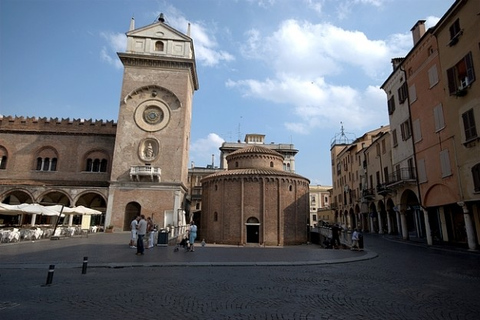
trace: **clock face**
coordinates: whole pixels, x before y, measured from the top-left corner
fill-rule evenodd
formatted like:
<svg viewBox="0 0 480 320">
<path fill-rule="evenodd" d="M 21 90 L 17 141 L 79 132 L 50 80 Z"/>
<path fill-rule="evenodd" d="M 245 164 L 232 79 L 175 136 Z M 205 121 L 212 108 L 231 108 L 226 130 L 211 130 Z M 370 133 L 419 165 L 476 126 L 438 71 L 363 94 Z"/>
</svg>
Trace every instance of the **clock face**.
<svg viewBox="0 0 480 320">
<path fill-rule="evenodd" d="M 168 125 L 170 118 L 170 109 L 163 101 L 155 100 L 148 100 L 144 101 L 136 108 L 134 117 L 136 123 L 139 127 L 145 131 L 152 132 L 158 131 L 164 129 Z"/>
<path fill-rule="evenodd" d="M 162 109 L 157 106 L 148 106 L 144 111 L 143 117 L 145 121 L 146 122 L 153 125 L 162 122 L 164 118 L 164 114 Z"/>
</svg>

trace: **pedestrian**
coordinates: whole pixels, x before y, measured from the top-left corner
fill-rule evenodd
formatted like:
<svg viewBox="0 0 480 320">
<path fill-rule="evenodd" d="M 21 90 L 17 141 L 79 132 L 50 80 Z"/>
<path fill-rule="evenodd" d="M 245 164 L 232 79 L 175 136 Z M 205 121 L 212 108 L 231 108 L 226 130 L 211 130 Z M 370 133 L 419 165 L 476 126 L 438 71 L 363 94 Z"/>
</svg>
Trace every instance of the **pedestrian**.
<svg viewBox="0 0 480 320">
<path fill-rule="evenodd" d="M 137 255 L 143 255 L 144 253 L 144 238 L 146 234 L 147 228 L 147 222 L 144 215 L 141 215 L 138 223 L 137 230 Z"/>
<path fill-rule="evenodd" d="M 359 250 L 359 234 L 357 230 L 358 229 L 354 229 L 353 233 L 352 234 L 352 245 L 351 250 Z"/>
<path fill-rule="evenodd" d="M 135 243 L 136 245 L 137 237 L 137 228 L 140 217 L 138 214 L 131 222 L 130 226 L 131 230 L 131 237 L 130 242 L 129 244 L 130 248 L 136 248 Z"/>
<path fill-rule="evenodd" d="M 190 224 L 189 233 L 190 251 L 190 252 L 194 252 L 194 242 L 197 236 L 197 227 L 194 222 L 193 219 Z"/>
<path fill-rule="evenodd" d="M 337 223 L 332 226 L 332 245 L 336 250 L 340 244 L 340 239 L 339 237 L 340 229 Z"/>
<path fill-rule="evenodd" d="M 153 221 L 151 217 L 148 217 L 147 220 L 147 226 L 148 244 L 147 249 L 153 248 L 154 239 L 155 233 L 154 229 L 154 225 Z"/>
</svg>

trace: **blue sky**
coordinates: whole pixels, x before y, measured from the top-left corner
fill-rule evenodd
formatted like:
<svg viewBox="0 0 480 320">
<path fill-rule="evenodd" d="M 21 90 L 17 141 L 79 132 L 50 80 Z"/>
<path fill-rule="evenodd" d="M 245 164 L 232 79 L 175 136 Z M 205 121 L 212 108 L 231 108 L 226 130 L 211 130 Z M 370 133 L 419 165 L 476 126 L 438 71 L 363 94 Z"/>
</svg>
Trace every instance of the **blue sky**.
<svg viewBox="0 0 480 320">
<path fill-rule="evenodd" d="M 404 56 L 412 47 L 411 27 L 420 19 L 426 20 L 427 27 L 433 26 L 455 0 L 184 0 L 0 0 L 0 115 L 61 118 L 117 120 L 123 69 L 115 52 L 123 52 L 126 46 L 125 35 L 133 16 L 137 28 L 153 23 L 162 11 L 169 25 L 185 33 L 189 22 L 194 42 L 200 88 L 195 92 L 193 109 L 190 159 L 197 167 L 211 164 L 211 155 L 215 154 L 215 165 L 219 165 L 219 147 L 223 141 L 243 140 L 246 133 L 266 134 L 266 143 L 293 143 L 299 151 L 296 158 L 296 172 L 311 180 L 311 184 L 331 185 L 330 142 L 342 125 L 354 138 L 388 123 L 386 95 L 379 87 L 392 71 L 391 58 Z"/>
</svg>

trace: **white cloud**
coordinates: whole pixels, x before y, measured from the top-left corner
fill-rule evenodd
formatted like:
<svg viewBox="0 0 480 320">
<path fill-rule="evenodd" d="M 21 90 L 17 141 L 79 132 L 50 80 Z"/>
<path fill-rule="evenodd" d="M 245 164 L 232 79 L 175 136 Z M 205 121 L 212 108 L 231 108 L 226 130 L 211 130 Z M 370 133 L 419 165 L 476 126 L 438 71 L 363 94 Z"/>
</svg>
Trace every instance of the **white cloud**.
<svg viewBox="0 0 480 320">
<path fill-rule="evenodd" d="M 402 34 L 387 41 L 381 40 L 369 40 L 363 32 L 345 30 L 327 23 L 313 24 L 306 22 L 302 23 L 296 20 L 288 20 L 283 22 L 275 32 L 269 36 L 262 37 L 259 31 L 254 29 L 250 30 L 246 33 L 247 39 L 240 52 L 247 58 L 253 58 L 261 60 L 268 64 L 275 70 L 280 70 L 285 73 L 300 74 L 311 78 L 315 76 L 333 75 L 341 73 L 345 64 L 362 68 L 365 74 L 375 78 L 384 68 L 384 61 L 390 59 L 392 48 L 399 52 L 396 47 L 404 48 L 405 42 Z"/>
<path fill-rule="evenodd" d="M 193 39 L 195 48 L 195 56 L 197 61 L 206 66 L 215 66 L 222 62 L 227 62 L 235 60 L 235 57 L 231 54 L 218 48 L 219 46 L 213 34 L 216 30 L 210 26 L 204 26 L 204 24 L 200 22 L 190 22 L 190 37 Z M 171 26 L 178 30 L 183 30 L 186 34 L 189 22 L 189 21 L 173 8 L 170 8 L 171 12 L 168 21 Z"/>
<path fill-rule="evenodd" d="M 385 93 L 377 87 L 370 86 L 361 91 L 348 86 L 342 86 L 327 84 L 323 78 L 318 78 L 313 82 L 291 77 L 285 75 L 278 79 L 268 79 L 262 82 L 255 80 L 228 81 L 227 86 L 241 90 L 247 96 L 254 98 L 294 107 L 294 112 L 298 120 L 284 123 L 285 129 L 301 134 L 307 134 L 317 128 L 337 128 L 341 121 L 348 123 L 351 129 L 361 129 L 384 124 L 388 119 L 386 115 L 386 109 Z"/>
<path fill-rule="evenodd" d="M 427 29 L 431 27 L 433 27 L 437 24 L 440 19 L 441 18 L 433 16 L 429 16 L 424 20 L 426 20 L 425 24 Z"/>
<path fill-rule="evenodd" d="M 103 46 L 100 53 L 102 60 L 114 66 L 119 69 L 123 68 L 121 61 L 117 58 L 116 53 L 119 52 L 125 52 L 126 48 L 126 38 L 125 34 L 121 33 L 115 33 L 103 32 L 99 35 L 107 41 L 106 46 Z"/>
<path fill-rule="evenodd" d="M 395 34 L 384 40 L 370 40 L 363 32 L 346 30 L 327 23 L 313 24 L 306 22 L 301 23 L 295 20 L 287 20 L 282 23 L 274 33 L 264 37 L 257 29 L 249 30 L 246 35 L 248 39 L 242 49 L 242 55 L 247 58 L 259 60 L 270 68 L 272 72 L 271 76 L 263 79 L 229 79 L 226 83 L 227 87 L 239 90 L 245 97 L 272 102 L 278 105 L 292 106 L 296 117 L 284 123 L 285 129 L 302 134 L 306 134 L 317 128 L 337 128 L 340 122 L 348 123 L 350 128 L 359 130 L 385 124 L 389 120 L 385 108 L 386 103 L 385 93 L 374 85 L 358 88 L 353 84 L 360 79 L 360 83 L 381 83 L 391 71 L 390 58 L 404 56 L 412 46 L 410 34 Z M 337 85 L 339 77 L 344 85 Z"/>
<path fill-rule="evenodd" d="M 204 166 L 212 163 L 212 153 L 215 158 L 215 165 L 217 166 L 219 165 L 218 161 L 219 149 L 222 144 L 225 140 L 218 135 L 214 133 L 210 133 L 206 138 L 202 138 L 192 142 L 190 149 L 190 160 L 197 166 Z"/>
</svg>

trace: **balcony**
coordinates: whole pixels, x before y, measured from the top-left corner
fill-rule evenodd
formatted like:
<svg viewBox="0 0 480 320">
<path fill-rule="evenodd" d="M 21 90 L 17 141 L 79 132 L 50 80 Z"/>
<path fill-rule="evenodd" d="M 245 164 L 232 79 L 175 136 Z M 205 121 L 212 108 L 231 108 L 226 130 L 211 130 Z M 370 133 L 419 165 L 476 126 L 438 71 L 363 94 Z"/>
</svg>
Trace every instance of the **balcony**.
<svg viewBox="0 0 480 320">
<path fill-rule="evenodd" d="M 401 184 L 412 183 L 416 183 L 416 179 L 415 170 L 414 168 L 402 168 L 398 170 L 389 175 L 388 179 L 389 183 L 385 187 L 392 188 L 396 187 Z"/>
<path fill-rule="evenodd" d="M 152 182 L 156 181 L 160 182 L 161 180 L 161 169 L 156 167 L 146 166 L 132 166 L 130 169 L 130 180 L 139 182 L 142 181 L 142 177 L 149 178 Z"/>
<path fill-rule="evenodd" d="M 375 198 L 375 190 L 373 188 L 369 188 L 367 189 L 363 189 L 362 192 L 362 200 L 367 200 L 365 201 L 372 200 Z"/>
<path fill-rule="evenodd" d="M 386 183 L 382 183 L 384 184 L 378 184 L 376 188 L 377 194 L 382 195 L 380 196 L 385 196 L 393 192 L 392 191 L 392 190 L 388 188 Z"/>
</svg>

